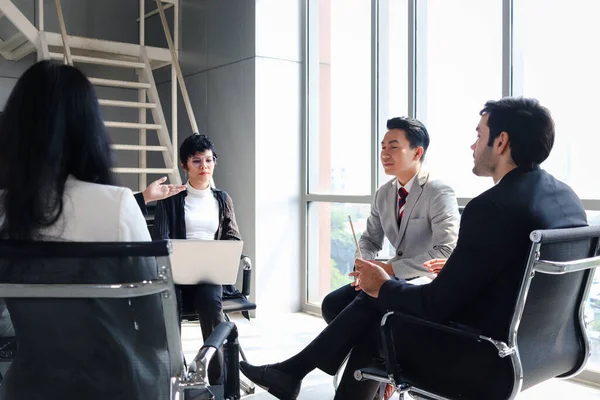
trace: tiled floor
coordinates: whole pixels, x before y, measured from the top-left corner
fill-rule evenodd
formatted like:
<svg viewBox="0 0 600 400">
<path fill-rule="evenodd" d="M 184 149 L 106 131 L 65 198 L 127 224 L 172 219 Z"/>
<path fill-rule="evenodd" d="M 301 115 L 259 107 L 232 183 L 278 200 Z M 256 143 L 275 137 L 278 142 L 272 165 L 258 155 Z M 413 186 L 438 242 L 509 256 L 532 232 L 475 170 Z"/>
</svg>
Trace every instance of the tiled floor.
<svg viewBox="0 0 600 400">
<path fill-rule="evenodd" d="M 264 318 L 253 319 L 249 322 L 241 318 L 236 317 L 233 321 L 237 324 L 240 334 L 240 342 L 250 362 L 254 364 L 262 364 L 280 361 L 294 354 L 301 349 L 315 337 L 325 325 L 321 318 L 301 313 L 296 313 Z M 582 385 L 571 381 L 553 380 L 523 392 L 518 398 L 522 400 L 591 400 L 600 399 L 600 389 Z M 332 400 L 334 395 L 332 377 L 316 369 L 304 379 L 299 400 Z M 183 345 L 186 358 L 192 359 L 202 343 L 200 329 L 197 322 L 184 323 L 183 330 Z M 268 400 L 274 398 L 257 387 L 256 394 L 248 398 L 254 400 Z"/>
</svg>

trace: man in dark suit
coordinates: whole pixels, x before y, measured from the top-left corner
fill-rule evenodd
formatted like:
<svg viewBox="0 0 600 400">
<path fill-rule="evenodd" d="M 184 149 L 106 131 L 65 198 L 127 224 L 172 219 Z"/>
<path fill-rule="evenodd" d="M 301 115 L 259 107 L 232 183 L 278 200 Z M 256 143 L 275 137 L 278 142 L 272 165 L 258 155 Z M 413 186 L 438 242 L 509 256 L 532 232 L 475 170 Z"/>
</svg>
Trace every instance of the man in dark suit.
<svg viewBox="0 0 600 400">
<path fill-rule="evenodd" d="M 534 99 L 506 98 L 488 102 L 480 113 L 481 119 L 477 127 L 477 141 L 472 145 L 475 175 L 493 177 L 495 186 L 469 202 L 462 215 L 457 246 L 438 276 L 432 283 L 420 286 L 411 285 L 402 279 L 392 279 L 379 265 L 359 259 L 354 273 L 363 292 L 299 354 L 281 363 L 258 367 L 243 363 L 242 370 L 246 375 L 280 399 L 296 399 L 302 378 L 315 367 L 333 374 L 350 350 L 369 345 L 384 311 L 393 309 L 436 322 L 453 322 L 466 325 L 486 336 L 498 339 L 506 338 L 530 246 L 529 233 L 537 229 L 567 228 L 587 225 L 585 210 L 573 190 L 538 167 L 547 158 L 554 143 L 554 124 L 549 112 Z M 421 334 L 423 329 L 406 329 L 398 339 L 396 353 L 402 356 L 403 369 L 413 374 L 451 382 L 446 376 L 472 373 L 473 363 L 467 371 L 461 367 L 461 357 L 470 358 L 471 354 L 460 354 L 448 357 L 442 349 L 451 350 L 451 345 L 436 342 L 435 337 Z M 339 387 L 335 399 L 371 399 L 378 384 L 366 380 L 351 392 Z"/>
</svg>

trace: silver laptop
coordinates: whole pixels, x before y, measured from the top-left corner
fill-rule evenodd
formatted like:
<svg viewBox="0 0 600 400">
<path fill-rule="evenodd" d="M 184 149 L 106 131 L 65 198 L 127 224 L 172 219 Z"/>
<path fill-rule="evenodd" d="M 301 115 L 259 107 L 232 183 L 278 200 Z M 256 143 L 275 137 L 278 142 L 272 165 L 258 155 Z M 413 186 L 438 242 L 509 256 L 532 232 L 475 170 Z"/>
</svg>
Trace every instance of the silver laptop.
<svg viewBox="0 0 600 400">
<path fill-rule="evenodd" d="M 207 283 L 224 285 L 229 284 L 235 284 L 237 279 L 241 253 L 243 246 L 243 241 L 215 240 L 171 240 L 173 247 L 173 251 L 171 255 L 171 260 L 174 282 L 183 285 L 203 283 Z"/>
</svg>

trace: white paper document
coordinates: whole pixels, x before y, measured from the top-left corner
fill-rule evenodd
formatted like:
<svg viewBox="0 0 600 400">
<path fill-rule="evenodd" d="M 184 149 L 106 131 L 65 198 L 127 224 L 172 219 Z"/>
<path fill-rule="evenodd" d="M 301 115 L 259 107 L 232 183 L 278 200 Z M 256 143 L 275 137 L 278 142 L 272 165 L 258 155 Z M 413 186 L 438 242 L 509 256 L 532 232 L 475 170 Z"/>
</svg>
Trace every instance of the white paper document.
<svg viewBox="0 0 600 400">
<path fill-rule="evenodd" d="M 429 283 L 432 282 L 432 279 L 428 277 L 424 276 L 423 276 L 421 277 L 420 277 L 407 281 L 406 282 L 413 285 L 424 285 Z"/>
</svg>

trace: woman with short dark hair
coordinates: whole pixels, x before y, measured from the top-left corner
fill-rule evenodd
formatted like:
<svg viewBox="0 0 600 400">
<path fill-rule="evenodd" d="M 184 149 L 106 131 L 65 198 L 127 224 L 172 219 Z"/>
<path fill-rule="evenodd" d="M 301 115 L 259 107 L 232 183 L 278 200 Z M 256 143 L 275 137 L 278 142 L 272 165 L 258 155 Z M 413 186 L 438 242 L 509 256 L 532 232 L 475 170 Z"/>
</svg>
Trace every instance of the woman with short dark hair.
<svg viewBox="0 0 600 400">
<path fill-rule="evenodd" d="M 153 239 L 237 240 L 241 240 L 235 216 L 232 199 L 226 192 L 211 187 L 211 182 L 217 159 L 216 150 L 211 140 L 205 135 L 194 134 L 185 139 L 178 151 L 182 167 L 188 176 L 187 189 L 181 193 L 157 203 L 153 235 Z M 218 324 L 223 321 L 222 308 L 222 300 L 223 290 L 231 290 L 228 284 L 224 289 L 221 285 L 208 284 L 178 285 L 179 302 L 192 303 L 200 321 L 203 337 L 205 341 Z M 212 385 L 224 384 L 223 354 L 220 350 L 218 355 L 212 358 L 208 371 L 208 378 Z"/>
</svg>

